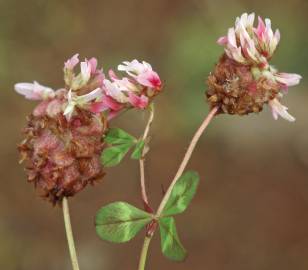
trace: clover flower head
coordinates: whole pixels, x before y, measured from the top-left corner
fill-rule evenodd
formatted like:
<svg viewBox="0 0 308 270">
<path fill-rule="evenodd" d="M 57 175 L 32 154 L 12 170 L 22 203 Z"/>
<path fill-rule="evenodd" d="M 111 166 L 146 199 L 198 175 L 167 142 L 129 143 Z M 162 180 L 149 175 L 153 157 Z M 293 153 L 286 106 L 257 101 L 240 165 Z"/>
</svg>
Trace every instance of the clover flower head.
<svg viewBox="0 0 308 270">
<path fill-rule="evenodd" d="M 256 28 L 254 25 L 255 13 L 249 14 L 245 13 L 236 19 L 235 26 L 229 29 L 227 35 L 218 39 L 218 44 L 224 46 L 225 52 L 220 59 L 214 70 L 209 76 L 207 82 L 208 86 L 207 95 L 208 101 L 212 107 L 218 106 L 221 113 L 244 115 L 251 113 L 257 113 L 263 110 L 264 105 L 268 104 L 272 110 L 274 118 L 277 119 L 278 115 L 289 121 L 296 120 L 287 112 L 287 108 L 279 103 L 285 93 L 286 94 L 289 87 L 299 84 L 301 76 L 297 74 L 280 72 L 269 63 L 275 51 L 280 40 L 280 34 L 279 30 L 273 31 L 271 27 L 271 20 L 258 17 L 258 24 Z"/>
<path fill-rule="evenodd" d="M 65 87 L 55 90 L 37 83 L 15 83 L 15 91 L 29 99 L 39 101 L 39 103 L 27 119 L 27 125 L 24 131 L 25 138 L 18 147 L 22 161 L 26 162 L 28 181 L 33 183 L 40 194 L 54 204 L 60 202 L 64 196 L 73 196 L 89 184 L 93 184 L 104 175 L 103 167 L 100 161 L 100 155 L 103 148 L 103 136 L 107 127 L 104 115 L 98 115 L 91 111 L 91 106 L 104 95 L 101 88 L 104 78 L 102 71 L 97 69 L 97 60 L 93 58 L 80 63 L 80 74 L 74 75 L 74 68 L 79 64 L 78 53 L 64 63 L 64 69 Z"/>
<path fill-rule="evenodd" d="M 157 73 L 153 71 L 151 65 L 145 62 L 131 61 L 119 66 L 119 70 L 127 72 L 127 76 L 119 77 L 113 70 L 109 71 L 109 79 L 104 76 L 103 69 L 98 69 L 97 59 L 93 57 L 80 62 L 79 55 L 75 54 L 64 63 L 64 76 L 65 86 L 56 90 L 51 89 L 36 82 L 32 83 L 15 83 L 15 90 L 27 99 L 34 100 L 39 102 L 27 119 L 27 125 L 24 131 L 25 138 L 18 148 L 21 156 L 21 160 L 26 162 L 28 181 L 33 183 L 43 197 L 45 197 L 54 204 L 60 202 L 64 196 L 73 196 L 89 184 L 93 184 L 104 175 L 103 168 L 99 158 L 103 147 L 103 137 L 108 125 L 108 121 L 117 115 L 124 109 L 134 108 L 141 109 L 146 109 L 154 97 L 160 92 L 161 82 Z M 80 72 L 75 75 L 75 68 L 80 63 Z"/>
</svg>

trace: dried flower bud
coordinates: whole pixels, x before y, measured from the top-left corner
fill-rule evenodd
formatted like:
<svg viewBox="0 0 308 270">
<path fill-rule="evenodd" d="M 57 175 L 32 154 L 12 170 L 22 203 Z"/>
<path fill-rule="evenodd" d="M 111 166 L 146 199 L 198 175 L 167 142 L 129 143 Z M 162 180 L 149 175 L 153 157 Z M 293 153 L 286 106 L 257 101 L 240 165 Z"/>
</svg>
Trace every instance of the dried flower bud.
<svg viewBox="0 0 308 270">
<path fill-rule="evenodd" d="M 24 130 L 25 138 L 18 148 L 21 155 L 21 161 L 25 161 L 27 165 L 27 169 L 28 181 L 33 183 L 43 197 L 47 198 L 54 204 L 62 200 L 63 196 L 73 196 L 84 188 L 88 183 L 93 184 L 104 175 L 102 166 L 99 159 L 103 145 L 103 134 L 106 128 L 106 124 L 103 119 L 86 110 L 78 108 L 75 114 L 69 121 L 64 117 L 63 112 L 65 102 L 63 92 L 56 92 L 56 98 L 44 101 L 37 106 L 34 111 L 28 118 L 27 126 Z"/>
<path fill-rule="evenodd" d="M 287 91 L 289 86 L 293 86 L 299 83 L 301 76 L 296 74 L 280 73 L 268 63 L 272 56 L 277 46 L 280 39 L 280 33 L 277 29 L 274 34 L 271 28 L 271 21 L 265 18 L 265 24 L 259 16 L 259 23 L 256 29 L 253 25 L 255 15 L 244 13 L 241 17 L 236 19 L 235 27 L 228 30 L 228 35 L 223 37 L 219 38 L 217 42 L 225 47 L 225 53 L 220 59 L 214 70 L 209 76 L 207 81 L 208 87 L 206 95 L 211 107 L 219 106 L 219 112 L 223 113 L 243 115 L 261 112 L 265 104 L 269 104 L 272 110 L 274 118 L 277 119 L 279 115 L 285 119 L 291 121 L 296 120 L 287 111 L 287 107 L 281 105 L 279 101 Z"/>
</svg>

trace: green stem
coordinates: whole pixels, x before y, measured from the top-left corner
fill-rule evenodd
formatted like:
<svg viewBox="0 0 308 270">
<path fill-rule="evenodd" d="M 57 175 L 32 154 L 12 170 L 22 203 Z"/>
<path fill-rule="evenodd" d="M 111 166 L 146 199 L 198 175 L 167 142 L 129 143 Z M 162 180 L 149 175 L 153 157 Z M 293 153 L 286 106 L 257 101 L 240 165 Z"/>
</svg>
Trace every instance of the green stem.
<svg viewBox="0 0 308 270">
<path fill-rule="evenodd" d="M 72 229 L 70 218 L 69 210 L 68 201 L 66 197 L 64 197 L 62 203 L 63 212 L 65 227 L 68 244 L 70 254 L 72 265 L 73 270 L 79 270 L 78 260 L 77 257 L 76 250 L 74 242 L 73 234 Z"/>
<path fill-rule="evenodd" d="M 176 174 L 165 194 L 160 204 L 156 213 L 156 217 L 158 217 L 159 218 L 164 208 L 168 201 L 171 194 L 172 190 L 176 183 L 183 173 L 188 163 L 197 144 L 201 136 L 218 111 L 219 107 L 214 107 L 209 113 L 204 120 L 194 135 L 184 156 L 184 157 Z"/>
<path fill-rule="evenodd" d="M 155 215 L 158 220 L 171 194 L 172 189 L 180 177 L 183 173 L 188 163 L 197 144 L 201 136 L 218 111 L 219 107 L 214 107 L 209 113 L 204 120 L 200 126 L 197 130 L 192 139 L 186 152 L 178 170 L 162 200 Z M 154 233 L 154 231 L 150 236 L 146 236 L 144 242 L 141 253 L 140 258 L 138 270 L 144 270 L 149 246 Z"/>
<path fill-rule="evenodd" d="M 142 155 L 141 159 L 139 160 L 140 174 L 141 196 L 142 195 L 143 202 L 149 205 L 149 201 L 146 190 L 145 179 L 145 167 L 144 162 L 145 164 L 145 158 L 146 150 L 147 146 L 146 146 L 148 142 L 146 141 L 148 138 L 150 130 L 154 117 L 154 104 L 152 103 L 149 109 L 150 113 L 150 114 L 145 130 L 143 135 L 142 140 L 145 141 L 145 147 L 143 148 Z"/>
<path fill-rule="evenodd" d="M 144 270 L 145 268 L 145 267 L 147 256 L 148 251 L 151 240 L 153 236 L 146 236 L 145 238 L 141 252 L 139 263 L 138 270 Z"/>
</svg>

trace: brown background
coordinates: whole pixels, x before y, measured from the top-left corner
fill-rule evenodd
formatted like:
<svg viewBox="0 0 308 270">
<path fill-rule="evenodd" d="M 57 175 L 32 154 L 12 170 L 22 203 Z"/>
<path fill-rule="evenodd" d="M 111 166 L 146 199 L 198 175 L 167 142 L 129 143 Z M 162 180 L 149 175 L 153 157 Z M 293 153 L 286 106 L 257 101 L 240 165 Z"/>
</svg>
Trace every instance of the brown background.
<svg viewBox="0 0 308 270">
<path fill-rule="evenodd" d="M 144 59 L 153 64 L 165 83 L 164 92 L 156 101 L 156 118 L 153 126 L 151 151 L 148 157 L 146 172 L 151 202 L 156 208 L 161 198 L 161 185 L 167 186 L 174 174 L 194 131 L 209 109 L 204 101 L 205 79 L 222 51 L 214 42 L 233 25 L 235 17 L 246 11 L 272 18 L 274 28 L 279 27 L 283 38 L 272 62 L 282 71 L 300 73 L 304 78 L 300 86 L 292 88 L 284 101 L 297 118 L 295 123 L 273 120 L 269 111 L 246 117 L 221 116 L 213 122 L 195 152 L 188 167 L 201 173 L 201 181 L 198 193 L 188 211 L 177 217 L 177 225 L 181 240 L 190 253 L 185 263 L 172 263 L 161 255 L 158 234 L 150 248 L 148 269 L 271 270 L 305 270 L 308 266 L 308 157 L 307 82 L 304 77 L 308 74 L 307 0 L 280 1 L 164 0 L 143 1 L 139 0 L 85 1 L 0 0 L 0 124 L 0 165 L 0 270 L 48 270 L 71 269 L 63 226 L 62 212 L 36 196 L 32 186 L 26 183 L 25 174 L 17 162 L 16 144 L 21 140 L 20 130 L 25 125 L 25 117 L 35 105 L 13 92 L 14 82 L 35 80 L 55 88 L 62 86 L 62 67 L 65 59 L 77 52 L 83 57 L 96 56 L 106 69 L 116 66 L 121 60 Z M 103 205 L 116 200 L 124 200 L 141 207 L 138 180 L 138 163 L 126 158 L 119 167 L 108 169 L 104 181 L 94 188 L 89 187 L 71 201 L 71 212 L 81 269 L 100 270 L 136 269 L 143 236 L 143 231 L 131 243 L 116 245 L 102 241 L 96 236 L 93 223 L 96 211 Z M 137 136 L 141 134 L 146 118 L 145 114 L 131 111 L 113 122 L 113 126 L 120 126 Z"/>
</svg>

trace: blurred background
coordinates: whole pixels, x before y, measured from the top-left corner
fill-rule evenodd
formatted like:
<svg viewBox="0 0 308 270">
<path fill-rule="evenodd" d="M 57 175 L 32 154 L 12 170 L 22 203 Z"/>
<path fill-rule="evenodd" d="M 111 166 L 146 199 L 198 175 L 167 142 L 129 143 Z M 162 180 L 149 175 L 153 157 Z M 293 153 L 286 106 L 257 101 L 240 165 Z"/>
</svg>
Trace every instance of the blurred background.
<svg viewBox="0 0 308 270">
<path fill-rule="evenodd" d="M 176 218 L 180 238 L 190 254 L 184 263 L 173 263 L 161 255 L 158 233 L 151 246 L 147 269 L 272 270 L 308 269 L 308 140 L 307 99 L 308 51 L 307 22 L 308 2 L 304 0 L 281 1 L 255 0 L 224 1 L 220 0 L 167 0 L 144 1 L 139 0 L 87 1 L 0 0 L 0 119 L 1 123 L 0 142 L 0 269 L 13 270 L 48 270 L 71 269 L 63 224 L 61 209 L 41 200 L 35 193 L 33 186 L 27 183 L 23 167 L 18 164 L 17 144 L 22 138 L 20 132 L 25 123 L 25 118 L 36 105 L 16 94 L 13 89 L 13 83 L 38 81 L 55 89 L 63 85 L 62 63 L 69 57 L 78 52 L 82 58 L 96 56 L 107 71 L 124 60 L 143 59 L 151 63 L 164 81 L 164 92 L 156 99 L 156 114 L 152 132 L 151 151 L 147 158 L 146 173 L 151 203 L 156 208 L 162 196 L 162 186 L 166 188 L 175 173 L 192 135 L 207 113 L 208 107 L 204 100 L 205 80 L 223 50 L 214 42 L 234 24 L 235 17 L 244 12 L 253 12 L 272 19 L 274 29 L 280 28 L 282 38 L 272 63 L 282 71 L 300 73 L 304 78 L 300 85 L 292 88 L 284 102 L 297 119 L 295 123 L 273 120 L 269 111 L 244 117 L 219 116 L 203 136 L 188 167 L 199 172 L 201 180 L 198 192 L 188 211 Z M 129 243 L 117 245 L 102 241 L 96 235 L 94 227 L 94 215 L 101 206 L 113 201 L 124 200 L 141 208 L 139 184 L 138 163 L 127 158 L 118 168 L 109 168 L 103 181 L 94 187 L 88 187 L 70 202 L 72 219 L 81 269 L 100 270 L 136 269 L 144 231 Z M 141 134 L 147 118 L 147 113 L 130 111 L 113 122 L 112 126 L 120 126 L 135 135 Z"/>
</svg>

